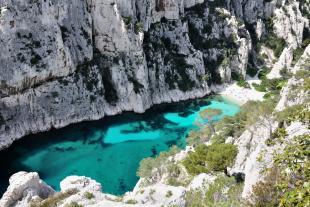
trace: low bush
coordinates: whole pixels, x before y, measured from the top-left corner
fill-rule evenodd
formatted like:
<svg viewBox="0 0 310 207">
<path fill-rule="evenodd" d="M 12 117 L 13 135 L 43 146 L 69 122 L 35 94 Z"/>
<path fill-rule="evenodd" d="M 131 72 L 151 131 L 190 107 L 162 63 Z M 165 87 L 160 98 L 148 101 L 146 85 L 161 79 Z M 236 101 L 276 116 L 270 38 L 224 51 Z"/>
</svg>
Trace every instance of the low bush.
<svg viewBox="0 0 310 207">
<path fill-rule="evenodd" d="M 256 91 L 263 92 L 267 92 L 266 86 L 262 84 L 252 83 L 252 85 Z"/>
<path fill-rule="evenodd" d="M 69 204 L 67 204 L 63 207 L 84 207 L 76 202 L 72 202 Z"/>
<path fill-rule="evenodd" d="M 143 32 L 143 23 L 141 22 L 136 22 L 134 28 L 135 33 L 138 34 L 141 32 Z"/>
<path fill-rule="evenodd" d="M 287 133 L 285 129 L 286 128 L 282 128 L 280 127 L 278 128 L 273 132 L 271 137 L 270 138 L 266 140 L 266 145 L 269 146 L 273 145 L 277 142 L 282 142 L 287 135 Z"/>
<path fill-rule="evenodd" d="M 263 69 L 259 71 L 258 76 L 259 79 L 261 80 L 266 79 L 267 74 L 271 71 L 271 69 L 266 67 L 263 68 Z"/>
<path fill-rule="evenodd" d="M 166 196 L 168 198 L 169 198 L 173 195 L 172 191 L 168 190 L 170 191 L 167 191 Z"/>
<path fill-rule="evenodd" d="M 284 39 L 282 38 L 280 38 L 273 34 L 269 34 L 266 39 L 263 40 L 263 41 L 267 47 L 271 48 L 274 52 L 274 55 L 278 58 L 279 58 L 284 49 L 286 45 L 286 43 Z"/>
<path fill-rule="evenodd" d="M 30 204 L 30 207 L 57 207 L 59 203 L 60 203 L 65 199 L 77 193 L 79 191 L 75 190 L 70 190 L 65 192 L 57 193 L 54 195 L 40 202 L 35 202 Z"/>
<path fill-rule="evenodd" d="M 95 197 L 93 193 L 89 192 L 85 192 L 84 195 L 85 198 L 89 199 L 89 200 L 94 198 Z"/>
<path fill-rule="evenodd" d="M 250 88 L 250 86 L 248 82 L 246 82 L 243 78 L 241 81 L 240 79 L 237 83 L 238 86 L 241 87 L 246 88 Z"/>
<path fill-rule="evenodd" d="M 285 122 L 286 124 L 290 124 L 290 123 L 295 121 L 299 121 L 305 124 L 309 124 L 310 122 L 310 112 L 308 108 L 303 104 L 298 104 L 300 105 L 295 105 L 290 107 L 286 107 L 283 111 L 278 112 L 275 114 L 278 122 Z"/>
<path fill-rule="evenodd" d="M 176 146 L 173 146 L 168 152 L 164 152 L 160 153 L 157 157 L 153 158 L 146 158 L 141 161 L 137 173 L 138 176 L 142 178 L 148 178 L 152 176 L 153 169 L 160 170 L 160 167 L 165 164 L 170 164 L 166 162 L 169 162 L 167 158 L 173 155 L 174 155 L 180 151 Z"/>
<path fill-rule="evenodd" d="M 279 182 L 279 178 L 280 174 L 279 169 L 275 167 L 271 167 L 273 168 L 268 169 L 267 174 L 265 177 L 264 181 L 260 181 L 253 186 L 253 188 L 252 193 L 248 199 L 251 200 L 251 204 L 250 201 L 247 206 L 258 207 L 271 207 L 278 206 L 279 202 L 279 193 L 276 186 L 277 182 Z"/>
<path fill-rule="evenodd" d="M 137 201 L 133 199 L 130 199 L 125 202 L 127 204 L 137 204 L 138 202 Z"/>
<path fill-rule="evenodd" d="M 264 179 L 256 184 L 253 188 L 252 195 L 248 198 L 252 201 L 249 206 L 257 207 L 268 206 L 266 207 L 281 206 L 293 206 L 300 207 L 309 206 L 309 184 L 310 177 L 309 168 L 310 135 L 303 135 L 292 138 L 292 140 L 286 140 L 285 147 L 282 153 L 279 154 L 275 154 L 274 166 L 266 170 L 266 174 Z"/>
<path fill-rule="evenodd" d="M 186 206 L 191 207 L 219 207 L 243 206 L 242 204 L 243 202 L 241 196 L 243 188 L 243 183 L 237 183 L 233 177 L 229 177 L 222 175 L 217 178 L 213 183 L 207 186 L 202 190 L 191 190 L 186 192 L 185 197 Z"/>
</svg>

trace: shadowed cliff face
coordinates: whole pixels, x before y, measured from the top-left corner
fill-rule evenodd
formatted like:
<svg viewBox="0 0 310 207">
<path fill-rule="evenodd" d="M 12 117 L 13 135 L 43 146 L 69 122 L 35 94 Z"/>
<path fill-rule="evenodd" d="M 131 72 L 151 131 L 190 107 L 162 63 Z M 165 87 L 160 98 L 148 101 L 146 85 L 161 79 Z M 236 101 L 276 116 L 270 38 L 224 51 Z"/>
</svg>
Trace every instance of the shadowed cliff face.
<svg viewBox="0 0 310 207">
<path fill-rule="evenodd" d="M 267 24 L 270 17 L 276 16 L 274 30 L 276 34 L 283 34 L 282 38 L 294 48 L 299 45 L 304 30 L 308 25 L 296 2 L 289 5 L 288 13 L 281 13 L 285 1 L 231 1 L 175 0 L 110 0 L 66 1 L 0 0 L 0 45 L 1 49 L 0 58 L 0 148 L 8 146 L 15 140 L 27 134 L 48 130 L 53 127 L 59 128 L 75 122 L 98 119 L 104 116 L 117 114 L 123 111 L 143 112 L 154 104 L 183 100 L 203 96 L 209 93 L 211 84 L 231 81 L 232 74 L 245 78 L 248 65 L 255 67 L 258 61 L 256 47 L 261 38 L 265 36 L 270 29 Z M 286 22 L 294 15 L 295 28 L 277 26 Z M 288 65 L 288 57 L 278 64 Z M 286 52 L 287 57 L 292 53 Z M 298 10 L 293 9 L 294 4 Z"/>
</svg>

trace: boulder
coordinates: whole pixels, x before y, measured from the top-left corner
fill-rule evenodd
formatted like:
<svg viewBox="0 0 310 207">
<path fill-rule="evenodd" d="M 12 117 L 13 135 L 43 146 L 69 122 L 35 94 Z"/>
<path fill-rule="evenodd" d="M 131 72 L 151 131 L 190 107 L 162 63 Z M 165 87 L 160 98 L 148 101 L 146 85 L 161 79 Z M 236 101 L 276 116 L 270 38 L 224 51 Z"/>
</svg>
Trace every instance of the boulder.
<svg viewBox="0 0 310 207">
<path fill-rule="evenodd" d="M 56 192 L 43 181 L 39 177 L 38 173 L 34 172 L 26 173 L 28 172 L 19 172 L 13 175 L 12 175 L 9 181 L 10 184 L 7 190 L 4 194 L 0 201 L 0 207 L 16 207 L 14 206 L 22 207 L 27 207 L 30 201 L 35 198 L 39 198 L 44 199 L 54 194 Z"/>
</svg>

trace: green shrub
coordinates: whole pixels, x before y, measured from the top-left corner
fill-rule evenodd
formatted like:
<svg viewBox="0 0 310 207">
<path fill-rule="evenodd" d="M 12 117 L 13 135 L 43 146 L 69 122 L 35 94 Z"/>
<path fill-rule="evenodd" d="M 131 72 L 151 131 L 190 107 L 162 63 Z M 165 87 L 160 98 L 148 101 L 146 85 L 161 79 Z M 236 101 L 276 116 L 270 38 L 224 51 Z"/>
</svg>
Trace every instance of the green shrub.
<svg viewBox="0 0 310 207">
<path fill-rule="evenodd" d="M 67 204 L 63 207 L 84 207 L 76 202 L 72 202 L 69 204 Z"/>
<path fill-rule="evenodd" d="M 154 169 L 159 169 L 160 166 L 166 164 L 169 162 L 167 158 L 173 155 L 174 155 L 180 151 L 176 146 L 174 146 L 167 152 L 161 152 L 157 157 L 153 158 L 146 158 L 141 161 L 137 173 L 138 176 L 142 178 L 148 178 L 152 176 L 152 173 Z"/>
<path fill-rule="evenodd" d="M 95 197 L 93 193 L 89 192 L 85 192 L 84 195 L 84 197 L 90 200 L 91 199 Z"/>
<path fill-rule="evenodd" d="M 264 99 L 268 99 L 272 97 L 273 97 L 273 93 L 269 92 L 267 93 L 263 96 Z"/>
<path fill-rule="evenodd" d="M 252 85 L 256 91 L 263 92 L 267 92 L 266 86 L 262 84 L 252 83 Z"/>
<path fill-rule="evenodd" d="M 132 22 L 132 17 L 131 16 L 125 17 L 124 15 L 123 20 L 126 26 L 129 26 Z"/>
<path fill-rule="evenodd" d="M 285 129 L 286 128 L 282 128 L 280 127 L 278 128 L 273 132 L 271 137 L 270 138 L 266 140 L 266 145 L 269 146 L 273 145 L 278 141 L 282 142 L 287 135 L 287 133 Z"/>
<path fill-rule="evenodd" d="M 243 105 L 240 109 L 239 113 L 232 117 L 224 117 L 223 119 L 216 123 L 215 127 L 216 131 L 219 136 L 219 138 L 222 137 L 227 137 L 231 136 L 234 137 L 238 137 L 245 131 L 246 127 L 256 123 L 256 122 L 260 115 L 268 114 L 269 112 L 273 110 L 274 107 L 273 100 L 267 100 L 263 102 L 255 101 L 250 101 Z M 254 112 L 256 114 L 260 114 L 259 116 L 253 117 Z M 265 109 L 270 109 L 268 110 Z"/>
<path fill-rule="evenodd" d="M 205 109 L 199 112 L 199 116 L 197 120 L 197 123 L 200 124 L 205 125 L 206 123 L 208 127 L 209 126 L 210 129 L 212 134 L 216 133 L 215 132 L 214 125 L 214 123 L 216 120 L 223 112 L 221 109 L 217 109 L 207 108 L 209 109 Z M 207 120 L 207 123 L 206 122 Z"/>
<path fill-rule="evenodd" d="M 266 92 L 279 93 L 282 88 L 286 85 L 287 81 L 287 79 L 285 78 L 280 78 L 270 79 L 262 78 L 261 84 L 259 84 L 253 83 L 252 85 L 255 89 L 256 90 L 260 92 Z"/>
<path fill-rule="evenodd" d="M 256 184 L 253 188 L 252 194 L 250 197 L 253 202 L 248 206 L 261 207 L 265 206 L 269 207 L 277 206 L 281 206 L 285 207 L 294 206 L 298 207 L 309 206 L 310 201 L 309 192 L 310 178 L 309 167 L 310 135 L 302 135 L 293 138 L 292 140 L 286 140 L 285 147 L 282 153 L 276 153 L 275 156 L 274 166 L 266 170 L 266 175 L 264 179 Z"/>
<path fill-rule="evenodd" d="M 170 191 L 167 191 L 166 196 L 168 198 L 169 198 L 173 195 L 172 191 L 168 190 Z"/>
<path fill-rule="evenodd" d="M 42 201 L 38 202 L 34 202 L 30 204 L 30 207 L 57 207 L 59 203 L 60 203 L 65 199 L 77 193 L 79 191 L 75 190 L 70 190 L 68 191 L 54 194 L 53 196 L 49 197 L 46 199 Z"/>
<path fill-rule="evenodd" d="M 237 83 L 238 86 L 241 87 L 246 88 L 250 88 L 250 86 L 248 82 L 246 82 L 243 78 L 241 81 L 240 79 Z"/>
<path fill-rule="evenodd" d="M 251 77 L 255 77 L 258 72 L 258 69 L 253 67 L 248 66 L 247 69 L 247 74 Z"/>
<path fill-rule="evenodd" d="M 304 79 L 306 77 L 310 77 L 310 71 L 308 70 L 298 70 L 295 75 L 295 77 L 297 80 Z"/>
<path fill-rule="evenodd" d="M 271 48 L 272 49 L 273 49 L 275 56 L 279 58 L 284 49 L 286 45 L 286 43 L 284 39 L 280 38 L 273 34 L 269 34 L 266 39 L 263 40 L 263 41 L 267 47 Z"/>
<path fill-rule="evenodd" d="M 308 124 L 310 121 L 310 112 L 307 107 L 303 104 L 298 104 L 300 105 L 295 105 L 290 107 L 286 107 L 283 111 L 278 112 L 275 114 L 278 122 L 284 122 L 288 124 L 295 121 L 300 121 L 303 123 Z"/>
<path fill-rule="evenodd" d="M 243 188 L 243 183 L 237 183 L 233 177 L 228 177 L 223 175 L 218 177 L 213 183 L 207 186 L 202 190 L 191 190 L 186 192 L 185 197 L 186 207 L 223 207 L 242 206 L 242 200 L 241 196 Z"/>
<path fill-rule="evenodd" d="M 141 33 L 139 32 L 143 32 L 143 23 L 141 22 L 136 22 L 135 25 L 134 30 L 136 34 Z"/>
<path fill-rule="evenodd" d="M 237 81 L 237 85 L 241 87 L 250 88 L 250 86 L 240 74 L 233 72 L 231 74 L 232 81 L 233 80 Z"/>
<path fill-rule="evenodd" d="M 263 69 L 259 71 L 258 76 L 259 79 L 261 80 L 266 79 L 267 74 L 272 70 L 266 67 L 264 68 Z"/>
<path fill-rule="evenodd" d="M 130 199 L 125 202 L 127 204 L 137 204 L 138 202 L 137 201 L 133 199 Z"/>
<path fill-rule="evenodd" d="M 279 180 L 280 173 L 278 168 L 274 167 L 273 167 L 269 169 L 268 170 L 264 180 L 257 183 L 253 186 L 252 194 L 251 194 L 249 198 L 253 201 L 246 206 L 257 207 L 271 207 L 278 206 L 279 202 L 279 193 L 277 188 L 276 185 Z"/>
<path fill-rule="evenodd" d="M 237 150 L 236 146 L 230 144 L 220 143 L 214 143 L 209 146 L 204 145 L 200 145 L 195 148 L 195 152 L 190 153 L 187 157 L 183 162 L 183 164 L 189 173 L 195 175 L 202 173 L 206 173 L 212 171 L 224 171 L 227 167 L 231 165 L 235 158 L 237 154 Z"/>
</svg>

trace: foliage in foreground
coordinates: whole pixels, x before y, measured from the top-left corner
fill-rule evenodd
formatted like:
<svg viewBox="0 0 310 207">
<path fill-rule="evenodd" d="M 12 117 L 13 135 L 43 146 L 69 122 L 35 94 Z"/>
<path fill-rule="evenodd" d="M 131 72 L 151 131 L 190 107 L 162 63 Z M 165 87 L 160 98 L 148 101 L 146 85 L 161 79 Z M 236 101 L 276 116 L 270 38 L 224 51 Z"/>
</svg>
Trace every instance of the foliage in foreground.
<svg viewBox="0 0 310 207">
<path fill-rule="evenodd" d="M 224 175 L 220 175 L 214 182 L 208 186 L 201 190 L 192 190 L 187 192 L 185 196 L 186 206 L 191 207 L 238 207 L 242 206 L 242 202 L 241 195 L 243 188 L 243 183 L 237 183 L 233 177 L 228 177 Z"/>
<path fill-rule="evenodd" d="M 309 124 L 310 122 L 310 112 L 306 104 L 300 104 L 298 105 L 293 105 L 295 106 L 288 107 L 282 111 L 277 113 L 276 114 L 277 121 L 281 123 L 281 122 L 286 124 L 289 125 L 292 123 L 290 122 L 299 121 L 305 124 Z"/>
<path fill-rule="evenodd" d="M 287 141 L 286 146 L 282 153 L 275 155 L 275 162 L 273 167 L 267 170 L 267 173 L 264 180 L 256 184 L 253 189 L 253 193 L 250 198 L 253 203 L 248 205 L 256 207 L 280 206 L 287 207 L 293 206 L 298 207 L 310 206 L 310 164 L 309 160 L 310 154 L 310 135 L 296 136 L 292 141 Z"/>
<path fill-rule="evenodd" d="M 183 164 L 189 173 L 193 175 L 197 175 L 201 173 L 207 173 L 213 171 L 223 171 L 232 164 L 237 154 L 237 147 L 231 144 L 219 143 L 214 143 L 209 146 L 204 145 L 200 145 L 195 148 L 195 152 L 190 153 L 187 157 L 183 162 Z"/>
</svg>

